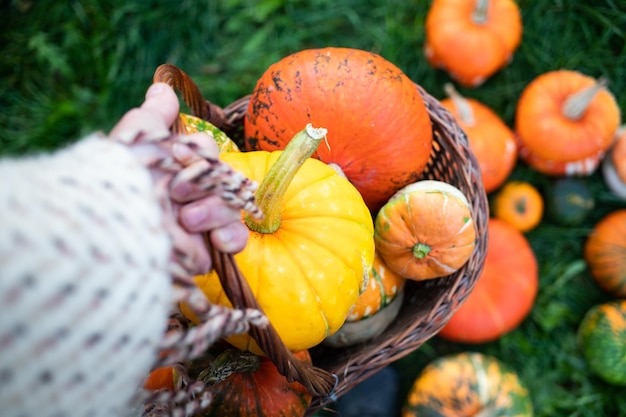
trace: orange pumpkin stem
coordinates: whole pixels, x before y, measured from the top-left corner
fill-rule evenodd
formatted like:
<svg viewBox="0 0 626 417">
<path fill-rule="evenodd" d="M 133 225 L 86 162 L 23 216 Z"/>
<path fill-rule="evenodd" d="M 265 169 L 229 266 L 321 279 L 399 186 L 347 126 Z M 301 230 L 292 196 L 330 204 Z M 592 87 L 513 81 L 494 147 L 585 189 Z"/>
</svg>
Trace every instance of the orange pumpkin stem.
<svg viewBox="0 0 626 417">
<path fill-rule="evenodd" d="M 489 0 L 477 0 L 475 7 L 472 14 L 472 21 L 479 25 L 485 24 L 488 20 L 488 14 Z"/>
<path fill-rule="evenodd" d="M 413 255 L 418 259 L 423 259 L 430 253 L 431 249 L 432 248 L 428 245 L 423 243 L 417 243 L 413 248 Z"/>
<path fill-rule="evenodd" d="M 310 123 L 305 128 L 296 134 L 287 145 L 267 173 L 260 185 L 255 196 L 257 204 L 265 216 L 261 219 L 256 219 L 248 214 L 245 215 L 245 222 L 250 229 L 259 233 L 273 233 L 279 229 L 281 221 L 280 213 L 284 195 L 289 185 L 299 169 L 304 163 L 317 149 L 322 139 L 326 137 L 327 130 L 323 128 L 314 128 Z"/>
<path fill-rule="evenodd" d="M 608 84 L 606 78 L 599 78 L 595 84 L 569 96 L 563 104 L 561 110 L 563 115 L 569 120 L 576 121 L 580 119 L 597 93 Z"/>
<path fill-rule="evenodd" d="M 474 113 L 469 103 L 454 87 L 451 83 L 447 83 L 444 85 L 444 89 L 449 98 L 452 100 L 458 113 L 459 118 L 461 122 L 469 126 L 473 126 L 475 124 L 475 120 Z"/>
</svg>

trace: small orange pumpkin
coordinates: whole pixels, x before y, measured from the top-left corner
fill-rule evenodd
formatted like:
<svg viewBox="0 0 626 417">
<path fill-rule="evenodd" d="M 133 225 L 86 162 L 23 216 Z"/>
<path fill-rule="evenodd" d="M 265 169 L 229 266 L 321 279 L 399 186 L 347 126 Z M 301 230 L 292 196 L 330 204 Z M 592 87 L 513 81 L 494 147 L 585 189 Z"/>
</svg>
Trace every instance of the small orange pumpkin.
<svg viewBox="0 0 626 417">
<path fill-rule="evenodd" d="M 518 137 L 520 158 L 538 171 L 548 175 L 560 176 L 567 175 L 588 175 L 594 172 L 604 154 L 612 143 L 614 134 L 618 128 L 621 116 L 619 108 L 614 97 L 605 87 L 606 82 L 602 79 L 598 81 L 577 71 L 559 70 L 542 74 L 527 85 L 518 101 L 515 118 L 515 127 Z"/>
<path fill-rule="evenodd" d="M 600 220 L 594 227 L 585 244 L 584 251 L 584 256 L 592 277 L 600 288 L 616 297 L 626 297 L 626 209 L 621 209 L 610 213 Z"/>
<path fill-rule="evenodd" d="M 487 193 L 494 191 L 505 182 L 515 166 L 517 159 L 517 148 L 515 136 L 513 132 L 492 109 L 479 101 L 464 97 L 450 84 L 446 84 L 445 90 L 449 98 L 441 100 L 441 104 L 453 114 L 459 125 L 467 134 L 471 150 L 474 154 L 479 164 L 484 188 Z"/>
<path fill-rule="evenodd" d="M 454 272 L 464 265 L 473 252 L 476 242 L 476 228 L 472 218 L 468 200 L 462 192 L 450 184 L 434 180 L 423 180 L 409 185 L 398 191 L 378 212 L 374 224 L 375 229 L 374 236 L 376 250 L 391 270 L 407 279 L 424 280 L 446 276 Z"/>
<path fill-rule="evenodd" d="M 428 12 L 425 25 L 426 37 L 424 48 L 426 58 L 434 67 L 443 68 L 449 72 L 450 76 L 463 85 L 469 87 L 479 86 L 489 77 L 508 64 L 520 43 L 523 29 L 520 10 L 514 0 L 434 0 Z"/>
<path fill-rule="evenodd" d="M 543 216 L 544 208 L 544 204 L 542 196 L 538 190 L 528 182 L 522 181 L 511 181 L 504 185 L 495 197 L 493 204 L 493 216 L 507 222 L 518 230 L 525 232 L 535 228 L 540 222 Z"/>
<path fill-rule="evenodd" d="M 616 131 L 614 142 L 608 153 L 604 159 L 602 165 L 602 171 L 605 182 L 608 188 L 617 196 L 626 200 L 626 124 Z"/>
<path fill-rule="evenodd" d="M 452 316 L 448 322 L 438 334 L 445 339 L 463 343 L 483 343 L 494 340 L 516 328 L 529 314 L 534 304 L 539 286 L 538 263 L 535 255 L 528 241 L 523 234 L 504 221 L 491 218 L 488 224 L 489 237 L 484 267 L 474 288 L 467 299 Z"/>
</svg>

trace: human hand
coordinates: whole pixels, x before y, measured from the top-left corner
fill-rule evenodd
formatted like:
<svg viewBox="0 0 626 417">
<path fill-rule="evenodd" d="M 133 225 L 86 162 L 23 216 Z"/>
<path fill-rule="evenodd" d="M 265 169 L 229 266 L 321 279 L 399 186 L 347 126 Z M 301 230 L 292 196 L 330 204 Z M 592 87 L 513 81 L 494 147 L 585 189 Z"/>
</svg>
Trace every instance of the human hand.
<svg viewBox="0 0 626 417">
<path fill-rule="evenodd" d="M 179 101 L 173 89 L 165 83 L 155 83 L 148 89 L 144 104 L 127 112 L 110 132 L 109 137 L 128 144 L 141 162 L 149 168 L 165 214 L 165 225 L 173 239 L 176 259 L 190 274 L 200 274 L 209 271 L 212 264 L 201 234 L 208 231 L 213 246 L 222 252 L 233 253 L 241 251 L 246 245 L 249 233 L 247 228 L 241 221 L 240 210 L 226 203 L 224 199 L 199 185 L 197 179 L 200 174 L 208 169 L 211 162 L 218 160 L 219 152 L 215 141 L 205 133 L 198 133 L 186 136 L 171 135 L 170 128 L 179 115 Z M 246 178 L 240 177 L 233 180 L 246 182 Z M 155 165 L 156 159 L 162 163 Z M 174 271 L 180 275 L 184 271 Z"/>
</svg>

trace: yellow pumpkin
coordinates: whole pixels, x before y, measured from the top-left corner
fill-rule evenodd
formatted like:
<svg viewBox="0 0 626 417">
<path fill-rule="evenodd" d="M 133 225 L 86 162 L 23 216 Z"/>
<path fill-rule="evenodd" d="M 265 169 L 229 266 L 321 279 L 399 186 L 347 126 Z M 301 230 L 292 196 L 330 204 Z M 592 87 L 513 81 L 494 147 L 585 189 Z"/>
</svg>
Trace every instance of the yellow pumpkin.
<svg viewBox="0 0 626 417">
<path fill-rule="evenodd" d="M 243 218 L 251 231 L 247 247 L 234 257 L 261 307 L 289 350 L 294 351 L 309 349 L 337 331 L 343 324 L 361 291 L 374 257 L 373 224 L 370 212 L 358 190 L 346 179 L 324 162 L 292 152 L 303 150 L 298 141 L 302 136 L 319 138 L 307 129 L 296 136 L 284 151 L 258 151 L 222 154 L 221 159 L 249 178 L 260 183 L 256 196 L 257 202 L 266 217 L 259 222 L 249 217 Z M 212 303 L 230 306 L 216 273 L 211 273 L 196 277 L 196 281 Z M 247 335 L 236 335 L 227 340 L 235 346 L 259 354 L 263 353 L 256 342 Z M 296 168 L 297 172 L 285 175 Z"/>
</svg>

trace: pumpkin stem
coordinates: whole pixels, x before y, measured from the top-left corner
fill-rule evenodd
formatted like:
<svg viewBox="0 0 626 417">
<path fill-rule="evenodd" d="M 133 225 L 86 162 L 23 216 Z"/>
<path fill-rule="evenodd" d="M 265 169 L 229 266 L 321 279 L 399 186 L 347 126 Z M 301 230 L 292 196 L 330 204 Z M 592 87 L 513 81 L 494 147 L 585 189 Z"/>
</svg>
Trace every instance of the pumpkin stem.
<svg viewBox="0 0 626 417">
<path fill-rule="evenodd" d="M 591 86 L 581 90 L 569 96 L 563 104 L 561 110 L 563 115 L 569 120 L 576 121 L 580 119 L 597 93 L 608 84 L 606 78 L 600 78 Z"/>
<path fill-rule="evenodd" d="M 213 385 L 222 382 L 235 373 L 254 373 L 259 369 L 261 360 L 259 356 L 247 351 L 243 351 L 238 349 L 230 348 L 221 353 L 210 363 L 209 367 L 201 371 L 198 376 L 198 380 L 202 381 L 207 385 Z"/>
<path fill-rule="evenodd" d="M 526 198 L 522 197 L 515 201 L 514 208 L 515 206 L 515 211 L 521 215 L 524 215 L 527 211 L 527 202 Z"/>
<path fill-rule="evenodd" d="M 452 100 L 458 113 L 460 121 L 466 125 L 471 126 L 475 125 L 475 120 L 474 113 L 470 105 L 468 100 L 459 93 L 451 83 L 447 83 L 444 85 L 444 89 L 449 98 Z"/>
<path fill-rule="evenodd" d="M 479 25 L 485 24 L 488 20 L 488 14 L 489 0 L 476 0 L 476 4 L 471 17 L 473 22 Z"/>
<path fill-rule="evenodd" d="M 244 221 L 251 230 L 261 233 L 272 233 L 279 229 L 281 219 L 280 215 L 283 197 L 289 185 L 299 169 L 310 156 L 316 151 L 321 140 L 326 136 L 327 130 L 323 128 L 314 128 L 310 123 L 293 137 L 267 172 L 256 193 L 255 199 L 258 206 L 264 215 L 263 219 L 256 219 L 246 213 Z"/>
<path fill-rule="evenodd" d="M 431 247 L 429 245 L 422 243 L 417 243 L 413 248 L 413 253 L 414 257 L 418 259 L 422 259 L 426 257 L 429 253 L 431 251 Z"/>
</svg>

